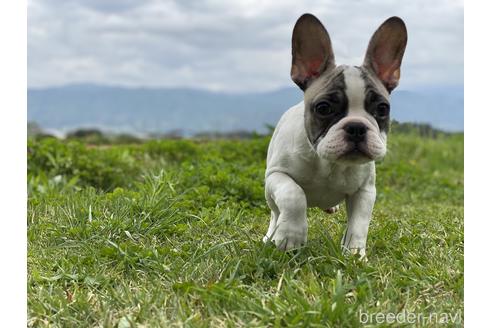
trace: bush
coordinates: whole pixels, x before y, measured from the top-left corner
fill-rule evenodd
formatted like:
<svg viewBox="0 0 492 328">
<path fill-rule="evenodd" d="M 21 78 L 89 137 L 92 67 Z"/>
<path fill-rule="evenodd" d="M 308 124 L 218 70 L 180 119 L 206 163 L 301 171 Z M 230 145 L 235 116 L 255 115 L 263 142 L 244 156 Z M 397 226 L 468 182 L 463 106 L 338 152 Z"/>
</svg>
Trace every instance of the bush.
<svg viewBox="0 0 492 328">
<path fill-rule="evenodd" d="M 43 174 L 49 177 L 60 176 L 70 178 L 77 177 L 81 185 L 93 186 L 103 190 L 110 190 L 118 186 L 128 186 L 132 184 L 138 170 L 133 159 L 127 150 L 113 149 L 107 149 L 104 151 L 94 148 L 89 148 L 77 141 L 70 141 L 66 142 L 55 139 L 45 139 L 41 140 L 28 140 L 28 176 L 35 176 Z"/>
</svg>

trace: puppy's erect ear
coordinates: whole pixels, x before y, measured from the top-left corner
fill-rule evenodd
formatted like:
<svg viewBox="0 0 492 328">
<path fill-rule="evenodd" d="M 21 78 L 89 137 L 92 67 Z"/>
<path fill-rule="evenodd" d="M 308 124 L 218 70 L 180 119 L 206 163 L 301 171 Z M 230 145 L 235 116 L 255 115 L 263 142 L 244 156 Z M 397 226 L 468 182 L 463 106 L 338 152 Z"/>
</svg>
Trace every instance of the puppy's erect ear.
<svg viewBox="0 0 492 328">
<path fill-rule="evenodd" d="M 383 83 L 390 93 L 398 84 L 400 76 L 400 68 L 407 41 L 407 32 L 406 27 L 402 19 L 394 16 L 386 20 L 376 31 L 371 38 L 365 57 L 363 65 L 373 71 Z"/>
<path fill-rule="evenodd" d="M 293 31 L 292 40 L 292 57 L 291 78 L 304 92 L 311 82 L 325 71 L 335 67 L 335 62 L 331 42 L 328 33 L 320 21 L 314 16 L 310 14 L 303 14 L 297 21 Z"/>
</svg>

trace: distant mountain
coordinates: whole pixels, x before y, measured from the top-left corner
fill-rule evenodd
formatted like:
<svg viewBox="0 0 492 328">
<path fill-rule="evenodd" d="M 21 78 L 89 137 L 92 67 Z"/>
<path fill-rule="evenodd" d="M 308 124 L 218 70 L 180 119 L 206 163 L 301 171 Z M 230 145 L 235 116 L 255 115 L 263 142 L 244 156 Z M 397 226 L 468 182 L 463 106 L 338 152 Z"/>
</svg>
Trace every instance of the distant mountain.
<svg viewBox="0 0 492 328">
<path fill-rule="evenodd" d="M 195 89 L 136 88 L 91 85 L 87 84 L 28 90 L 28 120 L 38 123 L 42 128 L 65 132 L 82 127 L 94 127 L 115 132 L 150 133 L 163 133 L 171 131 L 180 131 L 185 135 L 206 131 L 216 131 L 223 132 L 237 130 L 243 130 L 263 132 L 266 124 L 275 125 L 284 111 L 302 100 L 302 92 L 296 88 L 287 88 L 265 93 L 237 94 L 217 93 Z M 463 131 L 463 89 L 458 87 L 429 90 L 405 91 L 395 91 L 392 96 L 392 118 L 404 122 L 422 122 L 429 123 L 435 127 L 451 131 Z"/>
<path fill-rule="evenodd" d="M 429 123 L 434 127 L 447 131 L 464 131 L 464 92 L 463 87 L 458 87 L 437 88 L 432 88 L 409 91 L 395 91 L 391 99 L 391 105 L 392 117 L 398 121 L 403 122 Z"/>
</svg>

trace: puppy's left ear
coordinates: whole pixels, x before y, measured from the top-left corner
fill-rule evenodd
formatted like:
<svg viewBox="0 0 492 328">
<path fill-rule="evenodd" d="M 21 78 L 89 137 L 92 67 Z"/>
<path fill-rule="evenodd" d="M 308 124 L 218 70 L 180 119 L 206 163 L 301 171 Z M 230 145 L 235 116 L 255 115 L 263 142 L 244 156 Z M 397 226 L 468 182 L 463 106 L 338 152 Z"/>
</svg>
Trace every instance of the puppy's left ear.
<svg viewBox="0 0 492 328">
<path fill-rule="evenodd" d="M 400 68 L 407 42 L 407 32 L 405 24 L 401 18 L 395 16 L 386 20 L 376 31 L 371 38 L 365 57 L 363 65 L 375 73 L 389 92 L 391 92 L 398 85 L 400 76 Z"/>
</svg>

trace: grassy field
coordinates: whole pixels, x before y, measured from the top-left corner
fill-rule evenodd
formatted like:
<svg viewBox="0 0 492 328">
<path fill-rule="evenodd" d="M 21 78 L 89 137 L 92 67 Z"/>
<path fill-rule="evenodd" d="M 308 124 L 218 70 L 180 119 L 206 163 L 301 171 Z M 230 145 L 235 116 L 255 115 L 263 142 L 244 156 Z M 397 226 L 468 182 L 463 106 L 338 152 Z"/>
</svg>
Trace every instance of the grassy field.
<svg viewBox="0 0 492 328">
<path fill-rule="evenodd" d="M 297 252 L 282 253 L 260 241 L 268 227 L 269 211 L 264 200 L 263 182 L 268 137 L 242 141 L 152 141 L 137 145 L 87 146 L 75 141 L 66 142 L 49 139 L 28 141 L 28 326 L 90 327 L 97 326 L 138 327 L 143 326 L 182 327 L 304 327 L 363 327 L 366 314 L 411 313 L 427 316 L 448 313 L 462 317 L 463 303 L 463 135 L 439 136 L 435 138 L 423 138 L 411 133 L 390 135 L 388 156 L 378 166 L 378 196 L 368 238 L 368 263 L 341 254 L 339 244 L 346 222 L 345 210 L 329 216 L 319 209 L 310 209 L 308 245 Z M 433 320 L 420 326 L 462 326 L 462 322 L 439 325 Z M 400 323 L 385 326 L 405 326 Z"/>
</svg>

